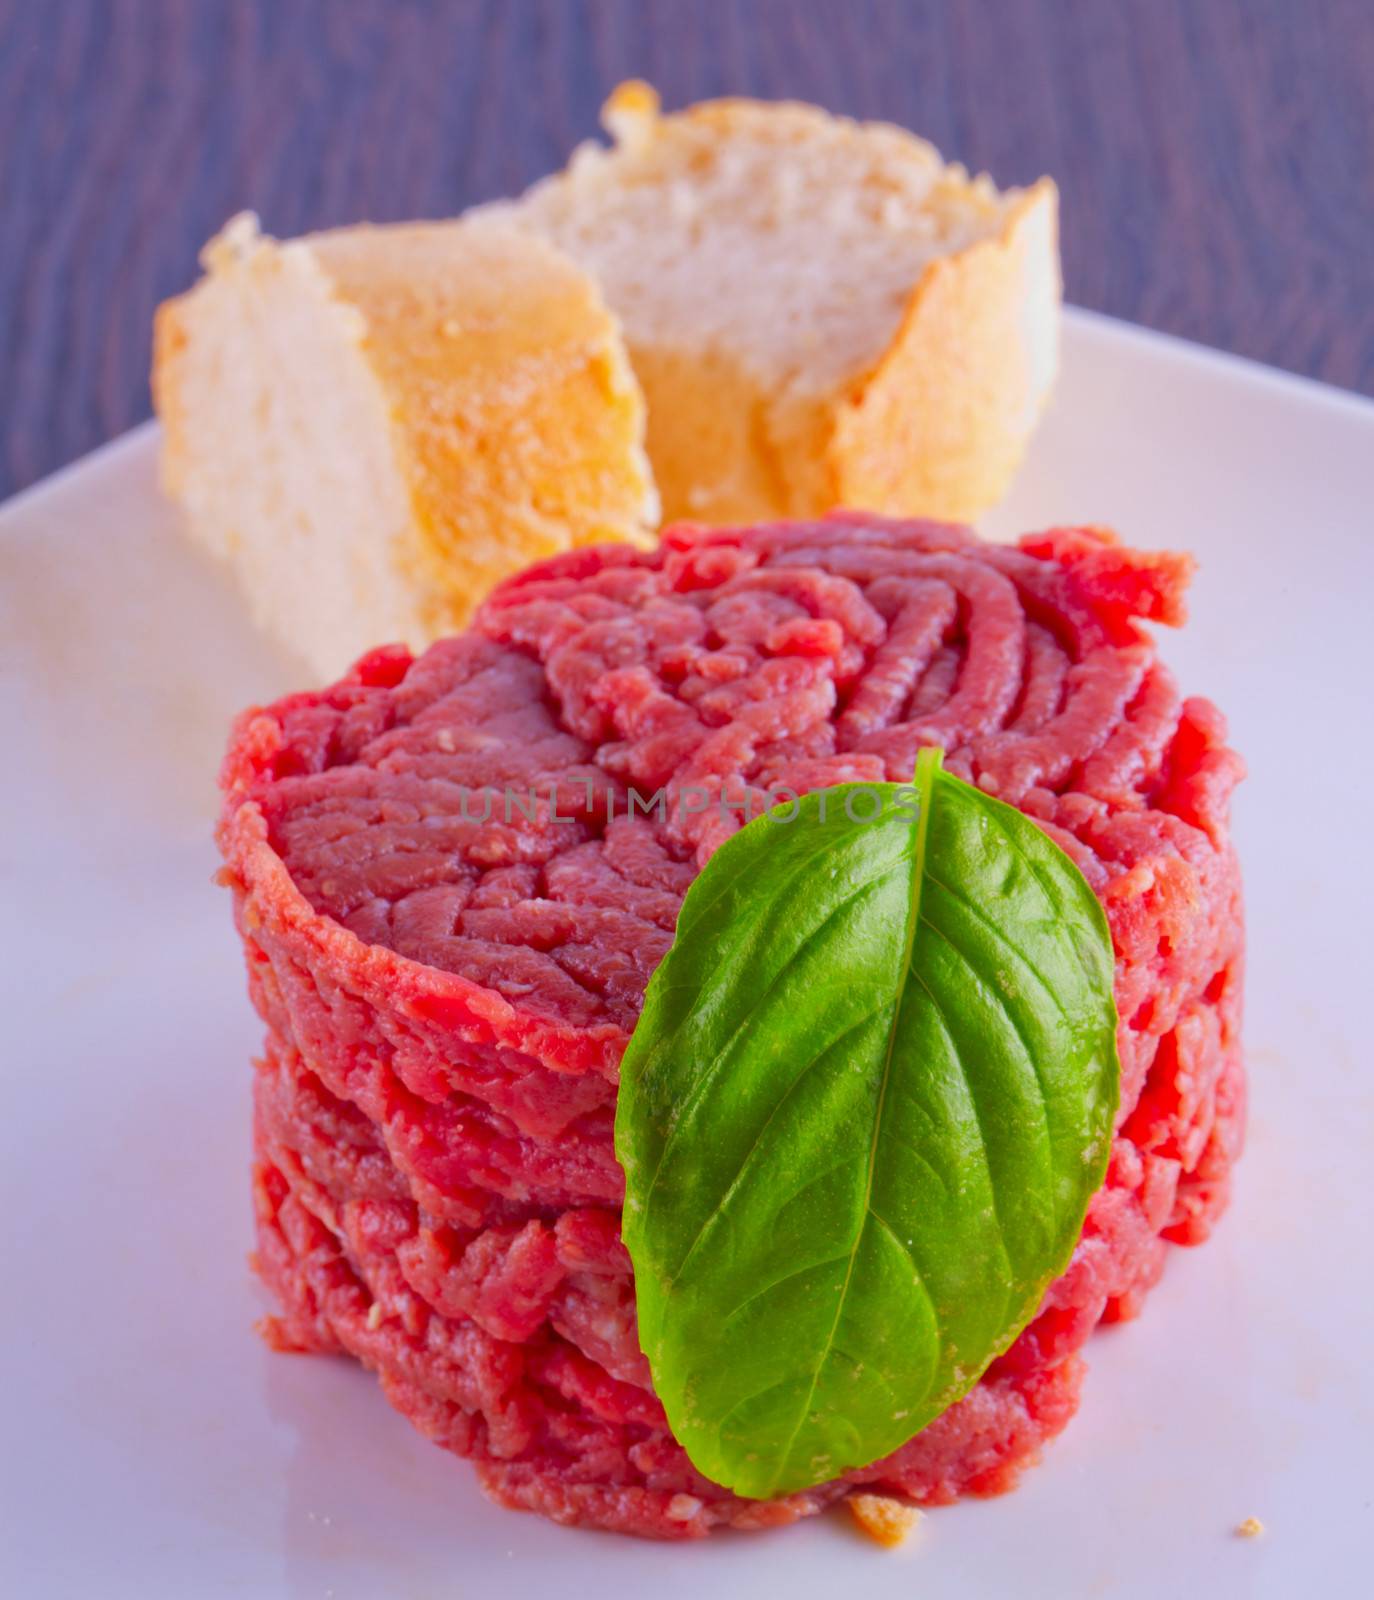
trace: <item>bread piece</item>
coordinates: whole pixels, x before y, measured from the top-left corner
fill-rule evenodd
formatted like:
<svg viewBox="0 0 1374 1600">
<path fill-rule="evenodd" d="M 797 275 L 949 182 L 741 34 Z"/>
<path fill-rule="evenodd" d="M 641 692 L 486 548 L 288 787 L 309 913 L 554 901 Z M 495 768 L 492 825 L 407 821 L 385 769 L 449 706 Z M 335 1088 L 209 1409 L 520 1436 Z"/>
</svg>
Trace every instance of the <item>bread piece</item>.
<svg viewBox="0 0 1374 1600">
<path fill-rule="evenodd" d="M 877 1543 L 889 1549 L 901 1545 L 921 1520 L 922 1514 L 918 1508 L 894 1497 L 877 1493 L 855 1492 L 848 1496 L 846 1502 L 853 1518 L 860 1530 Z"/>
<path fill-rule="evenodd" d="M 492 583 L 531 560 L 605 539 L 651 543 L 658 506 L 643 445 L 644 405 L 615 324 L 594 284 L 568 258 L 529 234 L 472 222 L 349 228 L 281 244 L 260 234 L 254 217 L 237 217 L 203 252 L 207 275 L 193 290 L 159 308 L 152 385 L 165 430 L 164 485 L 185 506 L 194 535 L 235 570 L 260 620 L 325 678 L 337 676 L 359 653 L 385 640 L 420 646 L 461 626 Z"/>
<path fill-rule="evenodd" d="M 723 521 L 815 514 L 836 504 L 958 520 L 969 519 L 1001 498 L 1017 465 L 1056 372 L 1060 289 L 1056 235 L 1057 193 L 1050 180 L 1000 195 L 989 180 L 943 164 L 932 147 L 895 126 L 855 123 L 800 104 L 721 100 L 660 117 L 656 94 L 644 84 L 626 84 L 614 93 L 602 114 L 615 146 L 583 145 L 565 172 L 538 183 L 519 201 L 485 209 L 541 233 L 595 275 L 623 326 L 649 409 L 648 447 L 667 517 Z"/>
</svg>

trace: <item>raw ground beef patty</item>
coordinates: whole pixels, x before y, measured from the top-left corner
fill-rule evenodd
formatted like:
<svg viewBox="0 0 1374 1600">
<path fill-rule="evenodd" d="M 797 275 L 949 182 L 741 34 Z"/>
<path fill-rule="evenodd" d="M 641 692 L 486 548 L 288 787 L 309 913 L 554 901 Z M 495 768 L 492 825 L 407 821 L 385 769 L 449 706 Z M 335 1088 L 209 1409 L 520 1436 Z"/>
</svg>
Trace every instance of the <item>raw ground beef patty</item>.
<svg viewBox="0 0 1374 1600">
<path fill-rule="evenodd" d="M 266 1043 L 255 1077 L 257 1266 L 284 1308 L 265 1328 L 279 1348 L 348 1352 L 376 1371 L 391 1402 L 437 1442 L 472 1460 L 494 1499 L 571 1522 L 669 1538 L 789 1522 L 864 1484 L 926 1503 L 1003 1490 L 1075 1410 L 1083 1371 L 1079 1349 L 1098 1322 L 1135 1315 L 1173 1243 L 1199 1242 L 1223 1207 L 1242 1132 L 1240 880 L 1228 836 L 1228 798 L 1241 768 L 1208 701 L 1180 698 L 1140 621 L 1180 622 L 1187 558 L 1134 553 L 1094 530 L 1057 530 L 1010 547 L 983 545 L 963 529 L 843 515 L 815 523 L 737 530 L 672 528 L 655 554 L 605 547 L 555 559 L 504 584 L 467 632 L 414 659 L 398 647 L 373 652 L 342 683 L 240 717 L 226 762 L 220 841 Z M 966 1397 L 887 1459 L 785 1500 L 749 1503 L 699 1477 L 669 1432 L 636 1340 L 632 1270 L 617 1231 L 623 1184 L 611 1141 L 618 1061 L 690 880 L 742 817 L 717 805 L 852 781 L 909 780 L 919 747 L 943 745 L 949 769 L 1021 807 L 1072 855 L 1102 900 L 1114 940 L 1123 1086 L 1111 1164 L 1071 1263 L 1031 1324 Z"/>
</svg>

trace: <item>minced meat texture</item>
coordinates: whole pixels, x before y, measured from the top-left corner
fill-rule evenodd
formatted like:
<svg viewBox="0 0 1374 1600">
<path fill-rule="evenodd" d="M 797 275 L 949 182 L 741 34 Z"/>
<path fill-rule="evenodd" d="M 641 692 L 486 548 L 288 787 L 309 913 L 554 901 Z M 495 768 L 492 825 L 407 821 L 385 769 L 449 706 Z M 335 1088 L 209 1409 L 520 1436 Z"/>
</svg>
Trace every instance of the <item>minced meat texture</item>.
<svg viewBox="0 0 1374 1600">
<path fill-rule="evenodd" d="M 1164 1266 L 1167 1242 L 1196 1243 L 1222 1208 L 1244 1121 L 1239 1029 L 1242 920 L 1227 804 L 1241 767 L 1209 702 L 1181 699 L 1142 622 L 1180 623 L 1188 559 L 1131 552 L 1097 529 L 1058 529 L 1009 547 L 982 544 L 964 529 L 841 514 L 810 525 L 668 530 L 658 552 L 586 549 L 530 569 L 492 594 L 469 632 L 414 659 L 396 647 L 373 652 L 341 683 L 240 717 L 226 761 L 220 840 L 267 1041 L 255 1080 L 259 1267 L 285 1308 L 266 1330 L 283 1347 L 347 1350 L 377 1370 L 391 1400 L 437 1441 L 473 1459 L 494 1498 L 569 1521 L 670 1538 L 792 1521 L 863 1484 L 925 1503 L 1002 1489 L 1076 1408 L 1083 1342 L 1099 1320 L 1132 1315 Z M 611 1145 L 618 1061 L 690 881 L 722 840 L 770 802 L 844 781 L 909 781 L 919 748 L 940 744 L 948 769 L 1019 807 L 1069 852 L 1103 902 L 1115 946 L 1123 1093 L 1111 1163 L 1071 1263 L 1028 1328 L 969 1395 L 892 1456 L 819 1488 L 771 1502 L 746 1502 L 699 1477 L 668 1431 L 635 1336 L 632 1272 L 617 1229 L 624 1184 Z"/>
</svg>

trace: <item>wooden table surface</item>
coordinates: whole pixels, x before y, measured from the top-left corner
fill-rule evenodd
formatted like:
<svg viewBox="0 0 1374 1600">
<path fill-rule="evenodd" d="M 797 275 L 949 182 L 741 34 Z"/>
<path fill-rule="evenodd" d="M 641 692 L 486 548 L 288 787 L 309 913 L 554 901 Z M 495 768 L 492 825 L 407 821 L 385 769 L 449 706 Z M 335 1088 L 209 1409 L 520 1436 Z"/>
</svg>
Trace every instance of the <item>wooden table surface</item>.
<svg viewBox="0 0 1374 1600">
<path fill-rule="evenodd" d="M 1353 389 L 1374 394 L 1374 0 L 486 0 L 0 0 L 0 498 L 145 418 L 150 321 L 156 302 L 192 281 L 198 247 L 235 210 L 251 206 L 279 236 L 352 220 L 439 216 L 525 185 L 595 131 L 598 103 L 621 77 L 647 76 L 671 105 L 728 92 L 805 98 L 852 115 L 902 122 L 1005 185 L 1052 173 L 1062 190 L 1066 292 L 1073 301 Z"/>
</svg>

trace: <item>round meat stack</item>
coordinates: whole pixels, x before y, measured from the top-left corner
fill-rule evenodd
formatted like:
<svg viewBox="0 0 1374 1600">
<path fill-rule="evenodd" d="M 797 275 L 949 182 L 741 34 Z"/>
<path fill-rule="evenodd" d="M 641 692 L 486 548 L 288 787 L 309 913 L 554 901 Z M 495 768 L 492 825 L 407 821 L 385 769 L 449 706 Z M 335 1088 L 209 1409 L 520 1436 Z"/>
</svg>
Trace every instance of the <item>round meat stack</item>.
<svg viewBox="0 0 1374 1600">
<path fill-rule="evenodd" d="M 414 660 L 401 649 L 375 651 L 340 684 L 241 717 L 225 764 L 221 840 L 255 1002 L 269 1029 L 256 1080 L 258 1266 L 284 1308 L 264 1329 L 279 1348 L 347 1351 L 377 1371 L 389 1399 L 437 1442 L 473 1460 L 495 1499 L 569 1521 L 670 1538 L 793 1521 L 863 1484 L 928 1503 L 1002 1490 L 1076 1409 L 1085 1339 L 1099 1321 L 1132 1316 L 1163 1268 L 1168 1244 L 1200 1241 L 1223 1206 L 1244 1120 L 1239 1027 L 1242 918 L 1227 802 L 1241 767 L 1209 702 L 1181 699 L 1139 621 L 1181 622 L 1187 559 L 1134 553 L 1097 530 L 1057 530 L 1010 547 L 983 545 L 962 529 L 842 515 L 815 524 L 668 532 L 657 553 L 610 547 L 562 557 L 510 581 L 487 601 L 472 630 Z M 919 747 L 943 745 L 949 769 L 1022 808 L 1071 854 L 1103 901 L 1116 949 L 1122 1092 L 1114 1154 L 1072 1261 L 1032 1323 L 967 1396 L 891 1457 L 816 1489 L 771 1502 L 747 1502 L 699 1477 L 667 1428 L 636 1341 L 633 1280 L 618 1228 L 623 1183 L 611 1144 L 618 1061 L 692 876 L 743 818 L 734 806 L 846 781 L 909 780 Z"/>
</svg>

